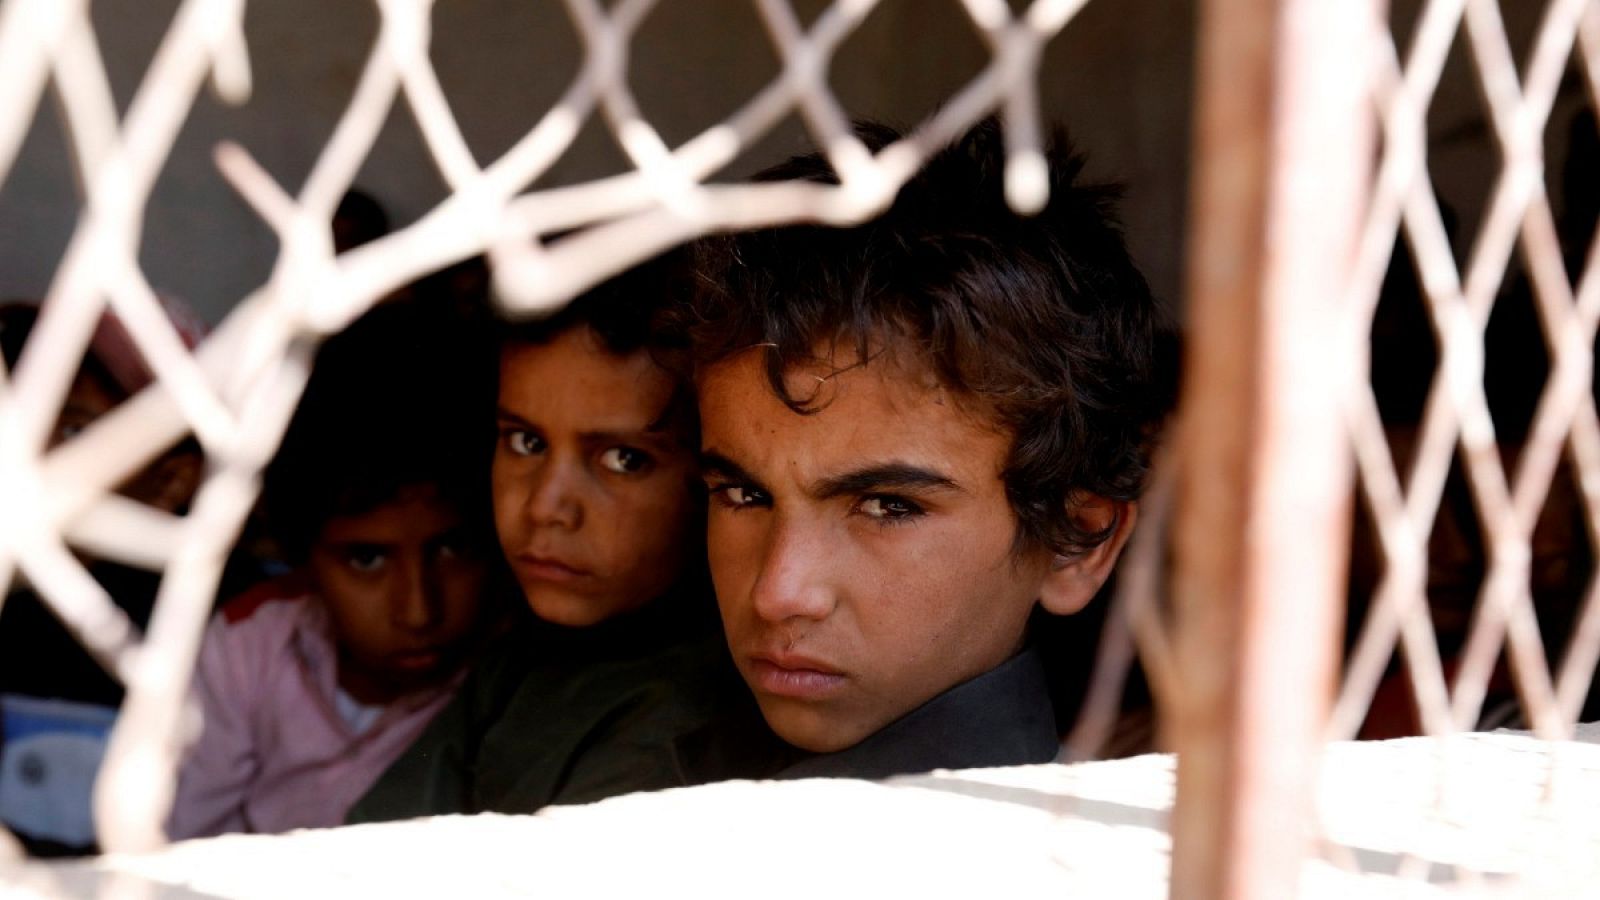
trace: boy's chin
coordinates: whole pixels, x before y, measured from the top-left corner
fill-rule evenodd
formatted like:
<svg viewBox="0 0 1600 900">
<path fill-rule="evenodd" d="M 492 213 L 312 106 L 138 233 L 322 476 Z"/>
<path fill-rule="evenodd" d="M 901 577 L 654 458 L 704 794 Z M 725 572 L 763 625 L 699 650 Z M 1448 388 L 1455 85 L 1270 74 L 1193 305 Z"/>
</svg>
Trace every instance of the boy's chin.
<svg viewBox="0 0 1600 900">
<path fill-rule="evenodd" d="M 807 707 L 788 700 L 758 697 L 758 704 L 769 727 L 780 739 L 801 750 L 821 754 L 837 752 L 849 749 L 868 737 L 878 729 L 865 724 L 854 722 L 837 715 L 829 715 L 813 707 Z"/>
<path fill-rule="evenodd" d="M 535 588 L 524 588 L 524 593 L 531 610 L 541 620 L 560 626 L 578 628 L 594 626 L 629 611 L 634 607 L 622 603 L 551 589 L 547 586 L 541 585 Z"/>
</svg>

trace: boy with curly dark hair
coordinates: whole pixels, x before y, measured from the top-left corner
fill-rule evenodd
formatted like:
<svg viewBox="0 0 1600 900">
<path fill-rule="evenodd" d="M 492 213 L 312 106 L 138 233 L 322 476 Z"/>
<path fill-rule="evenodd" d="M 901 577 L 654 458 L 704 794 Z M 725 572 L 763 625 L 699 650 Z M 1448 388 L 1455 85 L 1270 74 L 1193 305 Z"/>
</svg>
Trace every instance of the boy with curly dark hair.
<svg viewBox="0 0 1600 900">
<path fill-rule="evenodd" d="M 856 228 L 790 227 L 727 237 L 702 293 L 682 318 L 690 337 L 702 428 L 702 468 L 710 495 L 708 557 L 728 644 L 768 727 L 789 746 L 768 760 L 767 775 L 881 777 L 910 771 L 1044 762 L 1057 755 L 1058 735 L 1043 667 L 1030 639 L 1030 620 L 1039 612 L 1064 616 L 1082 609 L 1104 584 L 1133 526 L 1156 422 L 1165 406 L 1157 352 L 1158 312 L 1112 216 L 1114 190 L 1079 185 L 1081 160 L 1053 151 L 1050 204 L 1036 217 L 1017 216 L 1005 205 L 1001 131 L 987 122 L 937 154 L 881 217 Z M 826 162 L 812 155 L 767 171 L 765 179 L 834 180 Z M 868 126 L 861 134 L 875 150 L 895 139 L 892 131 Z M 750 743 L 743 737 L 695 736 L 703 748 Z"/>
</svg>

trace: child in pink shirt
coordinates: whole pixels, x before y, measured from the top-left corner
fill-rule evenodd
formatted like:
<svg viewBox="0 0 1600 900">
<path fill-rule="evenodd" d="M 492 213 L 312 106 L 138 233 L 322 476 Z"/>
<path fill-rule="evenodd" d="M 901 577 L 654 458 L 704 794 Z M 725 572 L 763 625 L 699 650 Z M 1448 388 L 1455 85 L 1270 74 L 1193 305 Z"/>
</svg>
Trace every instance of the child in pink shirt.
<svg viewBox="0 0 1600 900">
<path fill-rule="evenodd" d="M 204 638 L 193 689 L 205 719 L 201 735 L 186 757 L 167 830 L 173 839 L 237 832 L 271 832 L 339 824 L 347 810 L 449 700 L 489 618 L 480 607 L 488 572 L 487 460 L 474 398 L 491 397 L 465 329 L 419 307 L 407 305 L 380 309 L 328 344 L 281 452 L 267 472 L 265 498 L 268 520 L 296 570 L 292 575 L 261 585 L 223 607 Z"/>
</svg>

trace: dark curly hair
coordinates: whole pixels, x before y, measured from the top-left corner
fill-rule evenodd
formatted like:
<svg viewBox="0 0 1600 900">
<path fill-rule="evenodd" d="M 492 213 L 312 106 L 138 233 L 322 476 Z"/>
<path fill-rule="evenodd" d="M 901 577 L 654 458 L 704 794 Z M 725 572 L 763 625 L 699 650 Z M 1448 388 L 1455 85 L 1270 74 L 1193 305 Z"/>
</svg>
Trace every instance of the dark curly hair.
<svg viewBox="0 0 1600 900">
<path fill-rule="evenodd" d="M 738 234 L 709 243 L 700 289 L 677 325 L 688 335 L 693 366 L 701 369 L 752 347 L 765 347 L 767 375 L 772 391 L 797 414 L 815 412 L 815 397 L 792 395 L 784 373 L 841 349 L 860 362 L 885 349 L 914 351 L 947 389 L 971 400 L 1015 437 L 1001 477 L 1019 522 L 1018 549 L 1041 544 L 1058 553 L 1078 553 L 1105 540 L 1114 528 L 1087 531 L 1067 513 L 1074 499 L 1087 495 L 1130 501 L 1141 493 L 1155 427 L 1170 397 L 1157 305 L 1127 251 L 1113 211 L 1119 189 L 1079 184 L 1082 164 L 1058 134 L 1050 152 L 1051 202 L 1033 218 L 1014 215 L 1003 198 L 1004 150 L 1000 129 L 991 119 L 933 156 L 881 217 L 855 228 L 790 227 Z M 823 157 L 810 154 L 766 170 L 758 180 L 837 181 Z M 857 134 L 875 151 L 897 138 L 896 132 L 879 125 L 859 125 Z"/>
<path fill-rule="evenodd" d="M 663 416 L 679 425 L 685 440 L 698 442 L 698 417 L 692 387 L 684 362 L 687 340 L 680 329 L 665 327 L 672 310 L 682 306 L 695 288 L 695 263 L 701 251 L 694 243 L 667 252 L 623 272 L 589 289 L 556 311 L 542 318 L 499 323 L 498 344 L 503 351 L 508 345 L 546 345 L 573 328 L 584 327 L 593 333 L 606 352 L 622 358 L 642 351 L 678 381 Z"/>
<path fill-rule="evenodd" d="M 574 327 L 584 326 L 590 329 L 608 352 L 622 357 L 643 350 L 665 362 L 676 361 L 684 343 L 682 333 L 658 327 L 666 310 L 683 302 L 693 289 L 696 246 L 691 244 L 665 253 L 622 272 L 580 294 L 564 306 L 541 318 L 507 321 L 500 325 L 501 343 L 547 344 Z"/>
</svg>

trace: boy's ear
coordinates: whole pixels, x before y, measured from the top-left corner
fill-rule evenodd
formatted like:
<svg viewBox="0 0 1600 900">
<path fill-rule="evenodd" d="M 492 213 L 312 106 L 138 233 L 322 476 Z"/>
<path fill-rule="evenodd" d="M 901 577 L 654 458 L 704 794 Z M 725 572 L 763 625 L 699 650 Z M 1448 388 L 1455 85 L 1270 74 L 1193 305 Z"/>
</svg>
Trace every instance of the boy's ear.
<svg viewBox="0 0 1600 900">
<path fill-rule="evenodd" d="M 1051 614 L 1066 615 L 1077 612 L 1090 602 L 1109 576 L 1137 521 L 1137 502 L 1117 501 L 1097 496 L 1075 498 L 1070 514 L 1083 531 L 1094 532 L 1110 528 L 1111 532 L 1103 542 L 1075 555 L 1058 555 L 1054 557 L 1040 590 L 1040 604 Z"/>
</svg>

